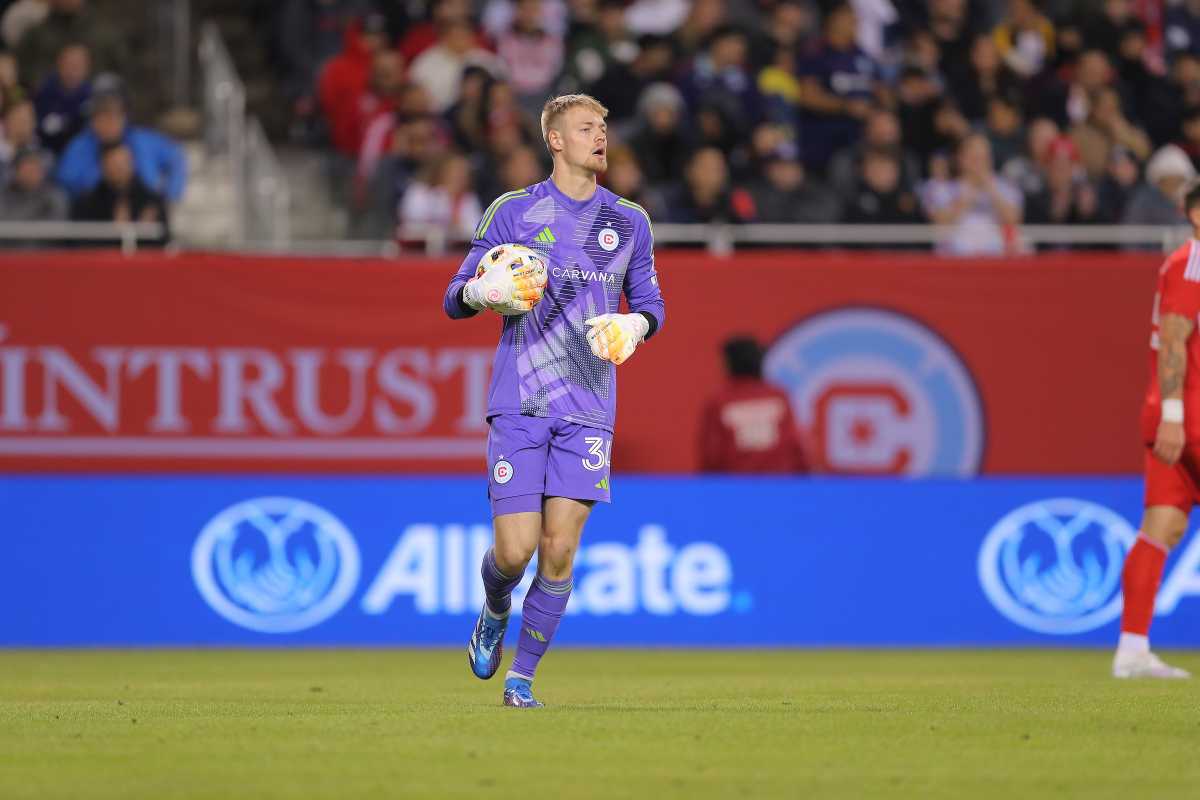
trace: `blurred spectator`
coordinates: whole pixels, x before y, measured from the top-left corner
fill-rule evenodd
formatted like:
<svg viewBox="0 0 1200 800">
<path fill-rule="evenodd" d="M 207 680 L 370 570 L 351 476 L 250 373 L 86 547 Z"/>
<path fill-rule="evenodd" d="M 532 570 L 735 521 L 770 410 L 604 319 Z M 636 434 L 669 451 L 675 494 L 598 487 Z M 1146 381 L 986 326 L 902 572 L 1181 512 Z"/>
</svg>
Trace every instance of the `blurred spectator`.
<svg viewBox="0 0 1200 800">
<path fill-rule="evenodd" d="M 479 67 L 468 67 L 464 72 L 460 87 L 460 95 L 458 101 L 447 111 L 446 116 L 455 145 L 462 150 L 469 153 L 482 150 L 486 147 L 488 132 L 488 102 L 489 88 L 493 80 L 489 72 Z"/>
<path fill-rule="evenodd" d="M 723 346 L 728 384 L 707 400 L 702 411 L 699 432 L 700 467 L 703 472 L 746 473 L 804 473 L 809 471 L 799 429 L 793 416 L 788 395 L 782 390 L 767 383 L 762 376 L 763 351 L 758 342 L 748 337 L 736 337 L 726 341 Z"/>
<path fill-rule="evenodd" d="M 684 184 L 668 202 L 670 221 L 680 223 L 729 223 L 743 221 L 745 215 L 735 210 L 731 197 L 728 166 L 723 153 L 715 147 L 703 147 L 694 153 L 688 163 L 684 175 Z"/>
<path fill-rule="evenodd" d="M 371 14 L 345 28 L 343 49 L 321 68 L 317 84 L 317 98 L 328 127 L 331 141 L 336 149 L 347 155 L 357 155 L 356 128 L 362 119 L 355 107 L 369 89 L 373 64 L 376 55 L 386 50 L 389 44 L 385 18 L 378 14 Z"/>
<path fill-rule="evenodd" d="M 0 196 L 0 219 L 7 221 L 60 221 L 67 219 L 69 208 L 68 200 L 62 190 L 47 180 L 46 162 L 50 156 L 34 146 L 25 146 L 15 154 L 8 179 Z"/>
<path fill-rule="evenodd" d="M 48 0 L 17 0 L 6 8 L 0 21 L 0 37 L 7 48 L 15 48 L 27 32 L 43 22 L 50 10 L 50 6 Z"/>
<path fill-rule="evenodd" d="M 934 152 L 947 146 L 937 126 L 938 113 L 944 104 L 944 97 L 940 81 L 918 66 L 908 66 L 901 71 L 897 86 L 897 111 L 901 123 L 902 141 L 922 160 L 926 160 Z"/>
<path fill-rule="evenodd" d="M 362 138 L 357 164 L 357 180 L 370 181 L 378 164 L 392 146 L 394 134 L 399 124 L 406 120 L 422 119 L 431 123 L 437 136 L 442 133 L 432 112 L 431 103 L 425 90 L 419 85 L 410 83 L 400 86 L 396 92 L 394 102 L 388 104 L 395 107 L 378 113 L 369 123 Z"/>
<path fill-rule="evenodd" d="M 1089 118 L 1096 95 L 1101 91 L 1109 87 L 1113 78 L 1112 66 L 1106 54 L 1098 50 L 1090 49 L 1081 54 L 1075 66 L 1072 80 L 1068 86 L 1063 103 L 1068 124 L 1080 124 Z"/>
<path fill-rule="evenodd" d="M 401 226 L 425 226 L 444 229 L 455 240 L 469 241 L 483 211 L 478 198 L 471 189 L 470 167 L 467 159 L 459 155 L 448 155 L 428 164 L 409 186 L 400 203 L 399 222 Z"/>
<path fill-rule="evenodd" d="M 951 227 L 948 237 L 937 245 L 939 252 L 957 255 L 1003 254 L 1008 248 L 1014 226 L 1020 223 L 1023 210 L 1023 199 L 1020 191 L 1007 181 L 994 173 L 990 146 L 986 137 L 980 134 L 972 134 L 961 140 L 956 153 L 959 178 L 949 181 L 929 181 L 921 193 L 925 212 L 934 223 Z"/>
<path fill-rule="evenodd" d="M 442 113 L 449 109 L 458 99 L 460 81 L 464 69 L 471 65 L 480 65 L 496 75 L 499 65 L 494 56 L 478 46 L 474 30 L 468 22 L 450 19 L 441 27 L 437 43 L 423 51 L 411 65 L 410 77 L 424 87 L 432 99 L 435 111 Z"/>
<path fill-rule="evenodd" d="M 601 96 L 592 85 L 605 79 L 611 70 L 628 66 L 647 49 L 642 43 L 636 43 L 625 23 L 624 4 L 619 0 L 602 0 L 597 5 L 592 24 L 580 26 L 570 40 L 566 62 L 567 89 L 578 92 L 588 86 L 610 110 L 610 120 L 614 119 L 612 101 Z M 639 87 L 633 90 L 633 97 L 621 116 L 629 116 Z M 660 37 L 642 37 L 646 44 L 667 41 Z"/>
<path fill-rule="evenodd" d="M 119 142 L 126 145 L 139 181 L 148 191 L 174 202 L 181 198 L 187 177 L 187 167 L 182 149 L 172 141 L 156 131 L 128 124 L 122 86 L 119 80 L 110 75 L 100 75 L 94 80 L 92 97 L 89 103 L 89 127 L 69 142 L 61 157 L 57 171 L 57 181 L 76 199 L 97 185 L 102 178 L 101 149 Z"/>
<path fill-rule="evenodd" d="M 68 44 L 83 43 L 88 47 L 94 64 L 101 69 L 121 73 L 125 62 L 123 36 L 120 27 L 105 15 L 94 13 L 85 0 L 48 0 L 49 12 L 40 24 L 27 30 L 16 48 L 17 58 L 26 80 L 31 85 L 39 85 L 52 70 L 59 54 Z"/>
<path fill-rule="evenodd" d="M 400 51 L 406 62 L 411 64 L 428 49 L 438 43 L 440 33 L 447 24 L 454 23 L 471 24 L 471 0 L 439 0 L 428 4 L 431 18 L 427 21 L 410 25 L 404 33 L 399 46 Z M 485 44 L 483 36 L 472 28 L 476 44 L 482 48 Z"/>
<path fill-rule="evenodd" d="M 886 30 L 898 22 L 898 13 L 891 0 L 848 0 L 854 10 L 857 23 L 856 41 L 859 47 L 868 55 L 878 63 L 885 57 Z"/>
<path fill-rule="evenodd" d="M 1114 53 L 1118 50 L 1122 36 L 1129 26 L 1139 24 L 1135 19 L 1131 0 L 1103 0 L 1098 10 L 1093 4 L 1091 11 L 1082 22 L 1082 38 L 1087 47 L 1108 53 Z"/>
<path fill-rule="evenodd" d="M 1187 155 L 1175 145 L 1165 145 L 1153 154 L 1146 167 L 1146 182 L 1133 191 L 1126 206 L 1122 223 L 1127 224 L 1158 225 L 1186 225 L 1186 219 L 1181 209 L 1182 190 L 1187 183 L 1196 177 L 1196 171 Z"/>
<path fill-rule="evenodd" d="M 602 77 L 587 89 L 610 110 L 609 120 L 615 127 L 637 116 L 638 103 L 647 88 L 653 84 L 669 82 L 675 54 L 674 47 L 669 39 L 648 35 L 639 40 L 637 54 L 629 64 L 615 62 L 607 69 Z"/>
<path fill-rule="evenodd" d="M 856 19 L 852 7 L 843 3 L 829 10 L 824 23 L 824 39 L 817 53 L 801 66 L 802 82 L 801 103 L 807 113 L 802 148 L 805 164 L 822 171 L 824 164 L 841 143 L 854 141 L 860 136 L 862 122 L 870 114 L 879 72 L 877 64 L 856 45 Z"/>
<path fill-rule="evenodd" d="M 1053 58 L 1055 50 L 1055 31 L 1052 22 L 1039 11 L 1033 0 L 1008 0 L 1008 11 L 1005 19 L 994 29 L 993 36 L 1001 59 L 1017 75 L 1027 79 L 1038 75 Z"/>
<path fill-rule="evenodd" d="M 510 191 L 527 187 L 544 179 L 543 167 L 537 155 L 532 148 L 522 146 L 511 152 L 504 162 L 501 172 L 504 184 L 503 191 Z"/>
<path fill-rule="evenodd" d="M 397 210 L 411 183 L 426 165 L 438 159 L 445 154 L 444 144 L 439 137 L 439 119 L 430 113 L 408 116 L 398 116 L 389 138 L 387 150 L 370 173 L 360 173 L 356 187 L 355 213 L 352 217 L 351 234 L 365 238 L 379 238 L 393 235 Z"/>
<path fill-rule="evenodd" d="M 684 117 L 685 108 L 682 96 L 676 88 L 666 83 L 657 83 L 648 87 L 639 100 L 639 118 L 641 127 L 630 136 L 629 144 L 637 155 L 645 178 L 651 186 L 661 187 L 670 182 L 678 180 L 683 174 L 693 146 L 692 133 Z"/>
<path fill-rule="evenodd" d="M 691 0 L 691 8 L 679 27 L 675 30 L 672 37 L 677 43 L 682 54 L 686 58 L 696 55 L 709 41 L 712 35 L 728 22 L 727 7 L 727 0 Z"/>
<path fill-rule="evenodd" d="M 0 111 L 15 99 L 14 95 L 22 92 L 20 83 L 18 66 L 15 55 L 8 51 L 0 50 Z"/>
<path fill-rule="evenodd" d="M 522 15 L 521 0 L 490 0 L 483 4 L 481 21 L 484 34 L 498 40 L 513 27 L 514 21 Z M 537 0 L 538 9 L 536 17 L 531 18 L 533 25 L 559 40 L 563 39 L 568 30 L 568 7 L 562 0 Z"/>
<path fill-rule="evenodd" d="M 27 148 L 41 148 L 36 129 L 36 115 L 33 103 L 26 99 L 21 99 L 6 107 L 3 119 L 3 127 L 0 131 L 0 181 L 5 179 L 18 151 Z"/>
<path fill-rule="evenodd" d="M 815 6 L 805 0 L 780 0 L 772 5 L 769 11 L 769 18 L 760 34 L 753 43 L 750 58 L 756 68 L 760 70 L 778 62 L 778 53 L 786 51 L 794 56 L 806 49 L 810 39 L 817 35 L 819 14 Z"/>
<path fill-rule="evenodd" d="M 902 171 L 900 155 L 894 148 L 872 147 L 863 154 L 856 188 L 847 207 L 844 222 L 870 224 L 889 224 L 918 223 L 923 221 L 915 194 L 901 182 Z"/>
<path fill-rule="evenodd" d="M 112 222 L 155 222 L 168 223 L 164 197 L 148 188 L 135 172 L 134 154 L 126 144 L 118 140 L 104 145 L 100 156 L 101 166 L 101 178 L 97 184 L 76 200 L 72 212 L 72 218 L 83 221 Z"/>
<path fill-rule="evenodd" d="M 988 112 L 984 131 L 992 148 L 993 160 L 996 165 L 1002 165 L 1023 152 L 1025 133 L 1022 123 L 1022 115 L 1020 110 L 1011 99 L 999 95 L 989 99 Z"/>
<path fill-rule="evenodd" d="M 1164 29 L 1164 41 L 1168 59 L 1172 61 L 1181 53 L 1200 53 L 1200 0 L 1183 0 L 1176 3 L 1167 5 Z"/>
<path fill-rule="evenodd" d="M 1098 195 L 1081 163 L 1079 150 L 1073 140 L 1065 136 L 1060 136 L 1051 143 L 1048 149 L 1045 186 L 1042 191 L 1028 199 L 1026 206 L 1026 221 L 1035 224 L 1086 224 L 1100 221 Z"/>
<path fill-rule="evenodd" d="M 561 71 L 564 60 L 564 48 L 562 36 L 547 31 L 543 26 L 543 0 L 517 0 L 511 26 L 497 36 L 497 52 L 508 68 L 509 80 L 522 106 L 531 114 L 538 114 L 552 85 Z"/>
<path fill-rule="evenodd" d="M 874 109 L 866 121 L 863 137 L 859 141 L 840 150 L 830 160 L 827 175 L 830 185 L 844 198 L 850 198 L 858 189 L 863 157 L 869 150 L 882 148 L 896 151 L 899 158 L 900 173 L 899 178 L 901 187 L 910 188 L 915 185 L 921 173 L 919 162 L 915 155 L 903 148 L 899 119 L 894 112 L 884 109 Z"/>
<path fill-rule="evenodd" d="M 1126 149 L 1117 146 L 1112 152 L 1106 172 L 1100 182 L 1098 189 L 1098 201 L 1101 221 L 1108 223 L 1118 223 L 1123 219 L 1128 200 L 1139 185 L 1140 173 L 1138 163 Z"/>
<path fill-rule="evenodd" d="M 379 118 L 389 117 L 399 104 L 403 96 L 405 88 L 403 65 L 400 55 L 392 49 L 378 51 L 372 58 L 370 76 L 367 84 L 358 94 L 351 97 L 341 113 L 342 117 L 331 120 L 334 146 L 345 156 L 353 158 L 359 156 L 363 149 L 369 127 Z"/>
<path fill-rule="evenodd" d="M 56 155 L 60 154 L 68 142 L 81 131 L 85 123 L 84 107 L 91 95 L 92 90 L 90 53 L 84 44 L 70 44 L 59 53 L 54 73 L 41 86 L 34 97 L 38 120 L 38 127 L 42 143 Z"/>
<path fill-rule="evenodd" d="M 637 203 L 647 210 L 652 220 L 666 217 L 666 209 L 661 194 L 646 185 L 642 171 L 632 152 L 627 147 L 617 146 L 608 149 L 608 167 L 604 177 L 605 186 L 618 195 Z"/>
<path fill-rule="evenodd" d="M 1200 171 L 1200 106 L 1187 109 L 1184 113 L 1181 126 L 1181 137 L 1174 143 L 1187 154 L 1196 168 Z"/>
<path fill-rule="evenodd" d="M 1055 121 L 1047 117 L 1039 117 L 1032 120 L 1027 128 L 1025 148 L 1023 152 L 1008 159 L 1001 167 L 1001 174 L 1027 196 L 1041 192 L 1044 188 L 1044 174 L 1048 161 L 1049 147 L 1060 135 L 1060 129 Z"/>
<path fill-rule="evenodd" d="M 951 85 L 960 110 L 969 121 L 976 122 L 982 121 L 988 113 L 990 100 L 995 97 L 1003 97 L 1012 101 L 1022 93 L 1022 81 L 1000 58 L 994 39 L 989 36 L 976 37 L 971 49 L 970 65 L 965 81 Z"/>
<path fill-rule="evenodd" d="M 985 21 L 977 14 L 972 14 L 967 0 L 928 0 L 928 28 L 938 46 L 941 71 L 952 86 L 962 86 L 969 82 L 969 73 L 973 44 L 978 35 L 985 32 Z"/>
<path fill-rule="evenodd" d="M 1071 129 L 1070 134 L 1078 146 L 1084 167 L 1092 178 L 1098 178 L 1107 167 L 1112 148 L 1119 145 L 1130 151 L 1140 160 L 1146 158 L 1151 153 L 1151 143 L 1146 134 L 1127 120 L 1121 109 L 1119 96 L 1114 89 L 1106 88 L 1096 93 L 1088 119 L 1083 123 Z"/>
<path fill-rule="evenodd" d="M 1116 69 L 1120 82 L 1126 89 L 1134 119 L 1144 128 L 1154 144 L 1159 145 L 1167 143 L 1174 134 L 1171 124 L 1178 106 L 1178 96 L 1168 80 L 1147 66 L 1148 53 L 1145 30 L 1140 24 L 1132 23 L 1124 31 L 1120 40 Z"/>
<path fill-rule="evenodd" d="M 742 138 L 761 117 L 762 106 L 755 81 L 747 67 L 747 37 L 742 31 L 734 27 L 722 27 L 712 34 L 703 53 L 697 56 L 681 85 L 685 100 L 690 108 L 697 109 L 703 106 L 719 110 L 725 122 L 730 124 Z"/>
<path fill-rule="evenodd" d="M 780 156 L 773 156 L 763 164 L 763 176 L 748 187 L 753 206 L 745 216 L 748 222 L 776 223 L 827 224 L 837 222 L 841 215 L 841 204 L 837 195 L 807 176 L 805 168 L 800 162 Z"/>
</svg>

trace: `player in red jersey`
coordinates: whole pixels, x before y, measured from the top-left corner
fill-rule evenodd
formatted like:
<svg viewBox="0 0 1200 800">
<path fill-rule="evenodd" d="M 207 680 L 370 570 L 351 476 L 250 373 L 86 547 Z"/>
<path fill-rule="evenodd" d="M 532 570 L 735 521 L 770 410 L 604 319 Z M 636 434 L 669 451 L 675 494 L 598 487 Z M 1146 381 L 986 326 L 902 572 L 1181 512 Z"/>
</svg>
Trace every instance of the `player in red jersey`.
<svg viewBox="0 0 1200 800">
<path fill-rule="evenodd" d="M 1167 555 L 1186 533 L 1189 513 L 1200 500 L 1200 333 L 1196 332 L 1200 314 L 1200 182 L 1187 191 L 1184 201 L 1185 212 L 1194 229 L 1193 238 L 1170 255 L 1160 270 L 1153 317 L 1151 377 L 1142 414 L 1142 430 L 1145 443 L 1145 511 L 1138 539 L 1126 558 L 1122 578 L 1124 601 L 1120 638 L 1113 665 L 1114 677 L 1187 678 L 1189 673 L 1164 663 L 1150 651 L 1148 636 L 1157 592 Z"/>
</svg>

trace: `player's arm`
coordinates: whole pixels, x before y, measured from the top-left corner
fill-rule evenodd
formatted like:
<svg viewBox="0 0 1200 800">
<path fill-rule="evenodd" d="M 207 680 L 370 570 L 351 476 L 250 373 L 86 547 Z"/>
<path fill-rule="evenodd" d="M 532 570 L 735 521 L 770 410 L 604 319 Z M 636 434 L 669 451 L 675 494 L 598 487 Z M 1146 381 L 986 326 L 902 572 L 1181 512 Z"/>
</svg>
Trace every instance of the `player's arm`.
<svg viewBox="0 0 1200 800">
<path fill-rule="evenodd" d="M 494 270 L 481 277 L 477 277 L 478 262 L 492 247 L 512 241 L 512 201 L 528 194 L 522 190 L 501 195 L 488 207 L 476 229 L 469 252 L 451 280 L 444 297 L 444 309 L 449 317 L 456 319 L 472 317 L 484 308 L 495 307 L 488 299 L 489 289 L 496 289 L 505 302 L 510 303 L 519 296 L 540 299 L 540 287 L 524 286 L 522 276 L 510 274 L 507 270 Z"/>
<path fill-rule="evenodd" d="M 1173 464 L 1179 459 L 1185 444 L 1183 390 L 1187 367 L 1187 342 L 1196 327 L 1191 317 L 1178 313 L 1164 312 L 1161 316 L 1159 326 L 1158 372 L 1159 389 L 1162 402 L 1162 411 L 1154 448 L 1155 455 L 1167 464 Z"/>
<path fill-rule="evenodd" d="M 634 249 L 625 275 L 623 288 L 631 314 L 602 314 L 585 321 L 591 328 L 587 334 L 594 355 L 618 365 L 625 363 L 640 343 L 656 334 L 665 324 L 665 306 L 655 268 L 653 254 L 653 239 L 648 216 L 639 205 L 619 201 L 636 210 L 635 220 Z"/>
</svg>

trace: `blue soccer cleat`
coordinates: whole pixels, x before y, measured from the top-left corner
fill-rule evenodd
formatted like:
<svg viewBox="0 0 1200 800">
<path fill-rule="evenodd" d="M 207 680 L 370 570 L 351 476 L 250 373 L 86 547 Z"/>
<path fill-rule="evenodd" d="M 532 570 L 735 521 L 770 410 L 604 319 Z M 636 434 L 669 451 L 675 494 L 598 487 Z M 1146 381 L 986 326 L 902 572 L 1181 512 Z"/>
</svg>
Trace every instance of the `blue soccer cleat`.
<svg viewBox="0 0 1200 800">
<path fill-rule="evenodd" d="M 497 671 L 502 659 L 503 651 L 503 639 L 508 623 L 508 617 L 496 619 L 488 615 L 486 609 L 481 612 L 468 646 L 468 660 L 474 675 L 481 679 L 490 679 Z"/>
<path fill-rule="evenodd" d="M 509 677 L 505 682 L 503 701 L 504 706 L 524 708 L 540 708 L 545 706 L 533 696 L 530 682 L 521 678 Z"/>
</svg>

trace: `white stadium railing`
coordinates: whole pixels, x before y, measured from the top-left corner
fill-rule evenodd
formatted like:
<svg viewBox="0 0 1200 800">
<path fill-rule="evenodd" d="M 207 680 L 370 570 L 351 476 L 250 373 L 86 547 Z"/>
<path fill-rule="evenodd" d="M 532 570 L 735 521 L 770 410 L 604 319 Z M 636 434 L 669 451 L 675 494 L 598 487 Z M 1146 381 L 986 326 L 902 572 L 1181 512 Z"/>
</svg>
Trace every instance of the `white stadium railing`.
<svg viewBox="0 0 1200 800">
<path fill-rule="evenodd" d="M 41 244 L 74 243 L 110 243 L 118 245 L 124 253 L 136 252 L 140 243 L 151 242 L 160 244 L 164 242 L 166 230 L 161 222 L 113 223 L 107 222 L 81 222 L 23 221 L 19 222 L 0 222 L 0 249 L 7 243 L 37 243 Z"/>
</svg>

